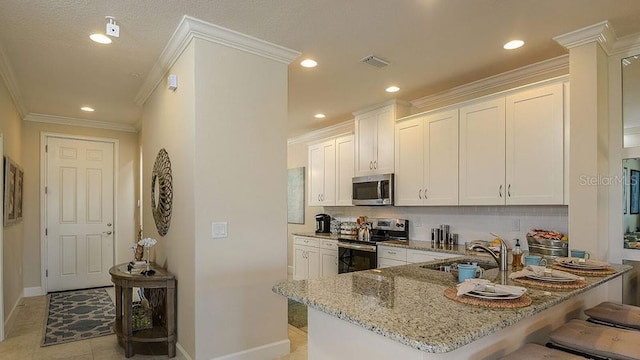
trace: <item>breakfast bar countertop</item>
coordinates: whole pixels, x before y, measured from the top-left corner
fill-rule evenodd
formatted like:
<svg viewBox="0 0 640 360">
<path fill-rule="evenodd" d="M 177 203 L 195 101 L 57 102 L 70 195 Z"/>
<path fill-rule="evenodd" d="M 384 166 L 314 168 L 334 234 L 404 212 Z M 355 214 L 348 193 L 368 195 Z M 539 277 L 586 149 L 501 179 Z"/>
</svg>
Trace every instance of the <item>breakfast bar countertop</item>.
<svg viewBox="0 0 640 360">
<path fill-rule="evenodd" d="M 564 291 L 539 290 L 529 287 L 527 294 L 532 298 L 532 304 L 526 307 L 513 309 L 500 309 L 472 306 L 447 299 L 444 295 L 444 289 L 455 286 L 456 281 L 450 273 L 421 268 L 422 263 L 349 273 L 309 280 L 298 280 L 279 283 L 272 288 L 274 292 L 322 312 L 413 348 L 430 353 L 447 353 L 510 326 L 524 319 L 620 276 L 632 268 L 628 265 L 610 265 L 617 273 L 608 276 L 586 277 L 587 286 L 578 290 Z M 500 273 L 496 268 L 485 271 L 485 278 L 511 285 L 520 285 L 508 280 L 508 273 Z M 447 259 L 430 262 L 434 264 L 445 263 Z"/>
</svg>

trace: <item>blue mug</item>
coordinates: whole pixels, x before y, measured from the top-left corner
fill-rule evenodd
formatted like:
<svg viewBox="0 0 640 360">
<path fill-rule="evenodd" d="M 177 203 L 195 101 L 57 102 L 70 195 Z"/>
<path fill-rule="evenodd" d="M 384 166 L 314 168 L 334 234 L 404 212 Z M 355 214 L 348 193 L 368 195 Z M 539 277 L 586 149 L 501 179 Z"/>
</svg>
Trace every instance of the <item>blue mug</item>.
<svg viewBox="0 0 640 360">
<path fill-rule="evenodd" d="M 481 278 L 483 274 L 483 269 L 475 265 L 465 264 L 459 264 L 458 267 L 458 278 L 459 282 L 463 282 L 467 279 L 476 278 Z"/>
<path fill-rule="evenodd" d="M 586 251 L 582 250 L 576 250 L 572 249 L 571 252 L 571 257 L 581 258 L 585 259 L 589 259 L 590 258 L 590 254 Z"/>
<path fill-rule="evenodd" d="M 524 257 L 524 265 L 526 266 L 531 265 L 542 266 L 546 266 L 548 261 L 540 256 L 532 255 L 527 255 L 525 256 Z"/>
</svg>

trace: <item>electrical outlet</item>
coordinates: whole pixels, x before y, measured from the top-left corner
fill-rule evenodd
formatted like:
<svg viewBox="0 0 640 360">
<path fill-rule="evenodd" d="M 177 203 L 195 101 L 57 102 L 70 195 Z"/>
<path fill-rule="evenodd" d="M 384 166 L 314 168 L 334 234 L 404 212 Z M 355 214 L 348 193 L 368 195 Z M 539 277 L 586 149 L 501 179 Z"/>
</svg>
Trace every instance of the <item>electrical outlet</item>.
<svg viewBox="0 0 640 360">
<path fill-rule="evenodd" d="M 228 236 L 228 223 L 226 222 L 212 222 L 212 238 L 216 239 L 217 238 L 227 238 Z"/>
<path fill-rule="evenodd" d="M 520 231 L 520 219 L 512 219 L 512 223 L 511 228 L 512 231 Z"/>
</svg>

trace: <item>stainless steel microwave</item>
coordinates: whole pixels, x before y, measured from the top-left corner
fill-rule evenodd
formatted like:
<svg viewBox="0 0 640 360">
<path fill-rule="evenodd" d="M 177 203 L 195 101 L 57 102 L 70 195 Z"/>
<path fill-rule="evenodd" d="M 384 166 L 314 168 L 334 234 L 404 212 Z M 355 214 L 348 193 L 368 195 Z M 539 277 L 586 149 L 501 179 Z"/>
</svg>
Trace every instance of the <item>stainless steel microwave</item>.
<svg viewBox="0 0 640 360">
<path fill-rule="evenodd" d="M 393 205 L 394 201 L 394 174 L 382 174 L 380 175 L 376 175 L 356 177 L 352 178 L 352 205 Z"/>
</svg>

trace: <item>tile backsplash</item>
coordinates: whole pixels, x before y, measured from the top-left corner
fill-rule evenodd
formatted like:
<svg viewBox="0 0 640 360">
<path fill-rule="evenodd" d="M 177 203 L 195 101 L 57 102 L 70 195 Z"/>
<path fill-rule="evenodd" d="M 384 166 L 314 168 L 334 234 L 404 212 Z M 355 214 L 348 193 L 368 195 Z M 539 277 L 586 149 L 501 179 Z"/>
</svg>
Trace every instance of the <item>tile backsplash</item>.
<svg viewBox="0 0 640 360">
<path fill-rule="evenodd" d="M 431 207 L 397 207 L 375 206 L 355 206 L 351 207 L 325 207 L 324 211 L 333 217 L 344 221 L 353 220 L 362 215 L 372 218 L 400 218 L 409 220 L 409 233 L 412 240 L 430 241 L 430 229 L 441 224 L 450 224 L 450 233 L 459 233 L 459 243 L 480 239 L 489 241 L 493 238 L 489 232 L 498 234 L 513 245 L 515 238 L 519 238 L 523 249 L 527 250 L 526 233 L 533 228 L 540 228 L 568 233 L 568 206 L 453 206 Z"/>
</svg>

